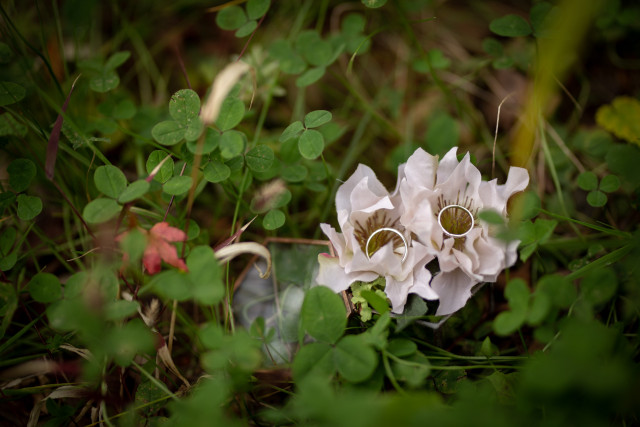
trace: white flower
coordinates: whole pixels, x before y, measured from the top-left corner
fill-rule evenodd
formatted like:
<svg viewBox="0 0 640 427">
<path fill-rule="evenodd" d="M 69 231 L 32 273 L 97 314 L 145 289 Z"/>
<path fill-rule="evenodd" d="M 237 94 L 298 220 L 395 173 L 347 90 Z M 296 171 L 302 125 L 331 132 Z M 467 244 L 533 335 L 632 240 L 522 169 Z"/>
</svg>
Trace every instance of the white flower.
<svg viewBox="0 0 640 427">
<path fill-rule="evenodd" d="M 415 235 L 417 240 L 435 251 L 441 271 L 432 278 L 431 287 L 439 296 L 439 305 L 436 315 L 448 315 L 463 307 L 472 294 L 472 289 L 476 284 L 495 281 L 502 270 L 516 262 L 518 241 L 506 242 L 494 237 L 488 224 L 478 221 L 477 215 L 480 211 L 492 210 L 507 218 L 507 201 L 512 195 L 525 189 L 530 178 L 524 168 L 510 167 L 506 184 L 498 185 L 497 180 L 483 181 L 479 170 L 471 164 L 468 152 L 460 163 L 456 156 L 457 148 L 452 148 L 438 164 L 438 158 L 418 148 L 400 171 L 400 193 L 403 210 L 400 221 L 407 231 Z"/>
<path fill-rule="evenodd" d="M 410 235 L 400 225 L 400 202 L 397 190 L 390 194 L 376 177 L 374 172 L 367 166 L 359 165 L 356 171 L 338 190 L 336 197 L 337 216 L 341 232 L 337 232 L 334 228 L 327 224 L 321 224 L 321 228 L 328 237 L 336 251 L 337 257 L 331 257 L 324 254 L 319 256 L 319 272 L 316 280 L 318 284 L 328 286 L 336 292 L 344 291 L 355 281 L 370 282 L 382 276 L 386 281 L 385 292 L 391 303 L 393 312 L 401 314 L 409 293 L 414 293 L 426 299 L 438 298 L 429 286 L 431 275 L 425 267 L 427 263 L 433 259 L 433 252 L 424 244 L 411 240 Z M 390 231 L 374 232 L 385 227 L 395 229 L 404 236 L 404 240 L 396 233 Z"/>
</svg>

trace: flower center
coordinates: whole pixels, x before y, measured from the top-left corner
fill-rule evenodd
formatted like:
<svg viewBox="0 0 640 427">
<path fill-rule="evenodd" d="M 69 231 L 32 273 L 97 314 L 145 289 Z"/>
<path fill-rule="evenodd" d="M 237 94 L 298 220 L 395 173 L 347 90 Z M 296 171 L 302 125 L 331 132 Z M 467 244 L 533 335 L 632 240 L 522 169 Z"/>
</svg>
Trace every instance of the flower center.
<svg viewBox="0 0 640 427">
<path fill-rule="evenodd" d="M 400 248 L 404 248 L 403 262 L 407 254 L 408 245 L 397 224 L 398 220 L 392 220 L 384 213 L 378 211 L 368 218 L 364 225 L 357 221 L 355 222 L 354 233 L 360 247 L 367 257 L 370 258 L 381 248 L 390 242 L 393 243 L 394 250 Z"/>
<path fill-rule="evenodd" d="M 450 237 L 457 238 L 463 238 L 474 228 L 475 222 L 474 215 L 471 210 L 468 198 L 463 202 L 447 203 L 441 195 L 438 201 L 439 212 L 437 218 L 438 223 L 445 234 Z"/>
</svg>

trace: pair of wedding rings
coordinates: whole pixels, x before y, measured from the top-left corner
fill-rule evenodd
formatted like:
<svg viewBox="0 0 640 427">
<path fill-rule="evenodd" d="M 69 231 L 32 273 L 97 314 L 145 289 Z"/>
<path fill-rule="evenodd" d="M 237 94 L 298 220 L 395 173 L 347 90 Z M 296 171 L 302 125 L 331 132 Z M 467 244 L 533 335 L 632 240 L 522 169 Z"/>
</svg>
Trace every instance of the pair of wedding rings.
<svg viewBox="0 0 640 427">
<path fill-rule="evenodd" d="M 437 219 L 438 223 L 445 234 L 450 237 L 457 238 L 465 237 L 474 227 L 475 223 L 473 214 L 469 210 L 463 206 L 455 204 L 452 204 L 444 207 L 439 213 Z M 442 214 L 449 209 L 462 209 L 469 217 L 471 222 L 468 230 L 463 233 L 459 234 L 452 233 L 445 228 L 442 223 Z M 399 231 L 390 227 L 383 227 L 374 231 L 367 239 L 365 247 L 365 254 L 370 262 L 371 258 L 369 254 L 369 246 L 372 239 L 375 235 L 384 232 L 392 232 L 399 236 L 402 240 L 404 248 L 404 253 L 401 260 L 401 264 L 406 260 L 408 253 L 408 242 L 404 235 Z"/>
</svg>

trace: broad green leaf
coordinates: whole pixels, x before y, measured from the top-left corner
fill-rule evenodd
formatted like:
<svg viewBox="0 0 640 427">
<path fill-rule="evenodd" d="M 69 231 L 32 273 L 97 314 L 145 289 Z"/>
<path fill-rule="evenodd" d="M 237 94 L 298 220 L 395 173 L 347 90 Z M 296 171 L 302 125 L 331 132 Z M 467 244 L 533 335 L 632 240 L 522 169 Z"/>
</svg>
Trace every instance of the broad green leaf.
<svg viewBox="0 0 640 427">
<path fill-rule="evenodd" d="M 308 171 L 306 167 L 298 164 L 299 165 L 293 165 L 285 167 L 282 172 L 282 177 L 285 181 L 292 182 L 301 182 L 307 177 Z"/>
<path fill-rule="evenodd" d="M 306 114 L 304 120 L 304 124 L 306 128 L 315 128 L 320 126 L 332 120 L 332 113 L 326 110 L 316 110 Z"/>
<path fill-rule="evenodd" d="M 32 180 L 36 175 L 36 166 L 30 159 L 16 159 L 9 164 L 7 171 L 9 175 L 9 183 L 12 189 L 17 192 L 25 191 L 29 186 Z"/>
<path fill-rule="evenodd" d="M 267 230 L 274 230 L 284 225 L 285 221 L 285 216 L 283 212 L 277 209 L 272 209 L 264 216 L 263 221 L 263 227 Z"/>
<path fill-rule="evenodd" d="M 249 35 L 253 32 L 254 32 L 257 27 L 257 23 L 256 20 L 250 20 L 246 22 L 234 33 L 234 37 L 240 38 L 245 37 Z"/>
<path fill-rule="evenodd" d="M 492 225 L 503 225 L 505 222 L 505 218 L 501 214 L 494 210 L 488 209 L 490 210 L 483 210 L 478 213 L 478 219 Z"/>
<path fill-rule="evenodd" d="M 405 338 L 396 338 L 389 341 L 387 349 L 389 352 L 398 357 L 405 357 L 410 356 L 417 351 L 417 346 L 415 342 Z"/>
<path fill-rule="evenodd" d="M 106 62 L 104 68 L 111 70 L 114 70 L 125 62 L 131 55 L 131 51 L 121 51 L 113 54 Z"/>
<path fill-rule="evenodd" d="M 598 178 L 593 172 L 589 171 L 585 171 L 579 175 L 577 180 L 578 186 L 582 189 L 587 191 L 594 190 L 598 188 Z"/>
<path fill-rule="evenodd" d="M 500 18 L 495 19 L 491 22 L 489 27 L 492 32 L 498 35 L 508 37 L 518 37 L 527 36 L 532 33 L 532 29 L 525 19 L 518 15 L 511 14 Z"/>
<path fill-rule="evenodd" d="M 234 128 L 241 122 L 245 112 L 245 105 L 241 100 L 235 97 L 227 97 L 223 102 L 220 109 L 220 113 L 216 122 L 216 126 L 223 132 Z"/>
<path fill-rule="evenodd" d="M 324 138 L 321 133 L 316 130 L 312 129 L 308 129 L 303 132 L 298 141 L 298 146 L 300 153 L 304 158 L 312 160 L 316 158 L 321 155 L 324 148 Z"/>
<path fill-rule="evenodd" d="M 300 33 L 297 37 L 295 43 L 296 50 L 313 66 L 322 67 L 329 65 L 332 58 L 332 46 L 328 41 L 322 40 L 318 32 L 311 30 Z"/>
<path fill-rule="evenodd" d="M 27 285 L 27 289 L 34 300 L 43 303 L 48 303 L 56 301 L 62 297 L 62 290 L 61 285 L 58 279 L 54 274 L 48 273 L 38 273 L 31 279 Z"/>
<path fill-rule="evenodd" d="M 99 198 L 92 201 L 86 205 L 83 211 L 83 216 L 86 221 L 91 224 L 97 224 L 105 222 L 116 216 L 121 210 L 122 206 L 118 204 L 116 200 L 109 198 Z"/>
<path fill-rule="evenodd" d="M 203 174 L 205 179 L 210 182 L 214 183 L 218 183 L 224 181 L 229 178 L 231 174 L 231 170 L 226 164 L 213 160 L 207 163 L 203 169 Z"/>
<path fill-rule="evenodd" d="M 611 104 L 601 106 L 596 113 L 596 123 L 619 138 L 635 144 L 640 145 L 640 120 L 637 118 L 640 117 L 640 100 L 627 96 L 619 96 L 613 100 Z"/>
<path fill-rule="evenodd" d="M 117 88 L 120 82 L 120 79 L 118 75 L 115 71 L 104 69 L 99 75 L 93 76 L 90 80 L 90 87 L 94 92 L 104 93 Z"/>
<path fill-rule="evenodd" d="M 364 342 L 362 336 L 356 335 L 347 335 L 340 340 L 335 347 L 334 352 L 334 358 L 338 372 L 347 380 L 351 382 L 360 382 L 370 377 L 377 365 L 378 359 L 376 352 Z"/>
<path fill-rule="evenodd" d="M 606 195 L 602 191 L 598 190 L 593 190 L 588 193 L 586 199 L 590 206 L 595 207 L 602 207 L 606 205 L 608 199 Z"/>
<path fill-rule="evenodd" d="M 150 183 L 143 179 L 135 181 L 128 185 L 126 189 L 119 194 L 118 198 L 118 202 L 123 204 L 130 202 L 139 198 L 143 196 L 148 192 L 150 187 Z"/>
<path fill-rule="evenodd" d="M 427 56 L 432 68 L 435 69 L 444 69 L 448 68 L 451 64 L 451 60 L 445 56 L 443 52 L 439 49 L 432 49 L 427 52 Z"/>
<path fill-rule="evenodd" d="M 163 186 L 163 191 L 170 195 L 176 196 L 184 194 L 188 192 L 192 184 L 192 180 L 191 176 L 176 176 L 167 181 Z"/>
<path fill-rule="evenodd" d="M 23 87 L 15 83 L 11 82 L 4 81 L 0 81 L 0 107 L 10 105 L 20 101 L 25 97 L 26 91 Z"/>
<path fill-rule="evenodd" d="M 226 30 L 235 30 L 241 27 L 247 21 L 247 17 L 242 7 L 235 5 L 233 5 L 220 10 L 216 16 L 216 23 L 221 29 Z"/>
<path fill-rule="evenodd" d="M 139 408 L 143 415 L 144 419 L 148 420 L 151 425 L 153 425 L 154 421 L 153 415 L 162 409 L 165 403 L 166 392 L 152 381 L 146 379 L 141 381 L 136 390 L 134 406 Z M 154 419 L 159 421 L 158 418 Z"/>
<path fill-rule="evenodd" d="M 153 127 L 151 132 L 154 139 L 160 144 L 168 146 L 175 145 L 183 139 L 186 133 L 187 127 L 186 125 L 175 121 L 164 121 L 157 124 Z"/>
<path fill-rule="evenodd" d="M 27 221 L 34 219 L 42 211 L 43 205 L 42 201 L 39 197 L 35 196 L 30 196 L 23 194 L 17 195 L 17 214 L 20 219 Z"/>
<path fill-rule="evenodd" d="M 607 175 L 600 181 L 599 189 L 604 192 L 610 193 L 618 190 L 621 184 L 619 178 L 615 175 Z"/>
<path fill-rule="evenodd" d="M 153 179 L 158 182 L 163 183 L 169 180 L 173 176 L 174 166 L 174 161 L 170 156 L 162 165 L 159 170 L 156 174 Z M 168 153 L 162 150 L 156 150 L 151 152 L 147 160 L 146 165 L 146 171 L 150 175 L 154 168 L 168 156 Z"/>
<path fill-rule="evenodd" d="M 389 304 L 386 299 L 382 297 L 375 292 L 370 290 L 361 290 L 360 294 L 371 306 L 374 309 L 381 314 L 383 314 L 391 310 L 390 309 Z"/>
<path fill-rule="evenodd" d="M 369 8 L 379 8 L 383 6 L 387 3 L 387 0 L 361 0 L 362 4 Z"/>
<path fill-rule="evenodd" d="M 343 334 L 346 326 L 346 310 L 343 302 L 341 298 L 329 288 L 324 286 L 315 286 L 308 290 L 302 305 L 301 314 L 301 321 L 302 328 L 306 330 L 308 334 L 319 341 L 325 342 L 334 345 Z"/>
<path fill-rule="evenodd" d="M 243 152 L 245 145 L 244 134 L 238 131 L 230 130 L 223 133 L 220 139 L 219 147 L 221 156 L 225 159 L 230 159 L 239 155 Z"/>
<path fill-rule="evenodd" d="M 209 154 L 218 147 L 221 134 L 215 130 L 207 127 L 204 140 L 200 148 L 200 152 L 198 152 L 198 140 L 191 141 L 187 140 L 187 149 L 193 154 Z"/>
<path fill-rule="evenodd" d="M 197 246 L 191 250 L 186 260 L 188 271 L 188 275 L 193 291 L 193 298 L 199 303 L 205 305 L 211 305 L 216 304 L 221 301 L 224 296 L 225 292 L 224 284 L 222 280 L 222 270 L 215 256 L 213 249 L 208 246 Z"/>
<path fill-rule="evenodd" d="M 248 151 L 245 156 L 245 160 L 248 167 L 253 171 L 259 172 L 263 172 L 269 169 L 272 165 L 274 161 L 275 157 L 273 150 L 269 146 L 261 144 Z"/>
<path fill-rule="evenodd" d="M 181 89 L 172 95 L 169 104 L 169 111 L 172 118 L 178 122 L 185 125 L 189 124 L 194 119 L 198 117 L 200 110 L 200 99 L 197 93 L 190 89 Z"/>
<path fill-rule="evenodd" d="M 509 303 L 510 310 L 502 312 L 495 318 L 493 327 L 496 334 L 504 336 L 509 335 L 519 329 L 525 321 L 527 316 L 528 304 L 530 294 L 526 283 L 521 279 L 514 279 L 509 282 L 505 289 L 505 297 Z"/>
<path fill-rule="evenodd" d="M 156 274 L 150 282 L 149 285 L 154 291 L 163 297 L 169 299 L 174 299 L 180 301 L 188 300 L 192 295 L 191 283 L 186 273 L 184 273 L 174 269 L 170 269 Z"/>
<path fill-rule="evenodd" d="M 200 118 L 196 116 L 196 118 L 190 121 L 186 128 L 184 137 L 187 142 L 193 142 L 197 141 L 200 137 L 204 129 L 204 124 Z"/>
<path fill-rule="evenodd" d="M 248 18 L 256 20 L 262 17 L 268 10 L 270 6 L 270 0 L 248 0 L 246 7 Z"/>
<path fill-rule="evenodd" d="M 304 129 L 304 127 L 301 121 L 295 121 L 286 128 L 283 132 L 279 139 L 280 142 L 284 142 L 293 138 L 297 137 Z"/>
<path fill-rule="evenodd" d="M 296 86 L 300 88 L 308 86 L 314 83 L 320 79 L 324 75 L 325 71 L 325 67 L 314 67 L 316 68 L 311 68 L 304 72 L 301 76 L 296 79 Z"/>
<path fill-rule="evenodd" d="M 308 375 L 316 375 L 330 378 L 336 372 L 336 365 L 334 359 L 334 355 L 332 347 L 328 344 L 323 342 L 314 342 L 302 347 L 296 354 L 292 366 L 292 374 L 295 380 L 299 381 Z"/>
<path fill-rule="evenodd" d="M 97 168 L 94 174 L 94 182 L 98 190 L 105 195 L 109 197 L 116 198 L 124 191 L 127 186 L 127 180 L 123 172 L 118 167 L 111 165 L 104 165 Z"/>
</svg>

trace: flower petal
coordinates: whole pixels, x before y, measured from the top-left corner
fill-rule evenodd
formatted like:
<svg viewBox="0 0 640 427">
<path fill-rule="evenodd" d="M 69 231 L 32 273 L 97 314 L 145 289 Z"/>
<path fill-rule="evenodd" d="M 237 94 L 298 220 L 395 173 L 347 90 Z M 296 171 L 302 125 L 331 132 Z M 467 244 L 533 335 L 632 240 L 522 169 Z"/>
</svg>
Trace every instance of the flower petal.
<svg viewBox="0 0 640 427">
<path fill-rule="evenodd" d="M 330 288 L 335 292 L 340 292 L 348 289 L 352 282 L 358 281 L 369 282 L 374 280 L 379 276 L 375 273 L 371 272 L 356 272 L 349 274 L 345 273 L 345 269 L 340 264 L 337 257 L 329 257 L 322 255 L 318 255 L 319 269 L 318 274 L 316 277 L 316 283 Z"/>
<path fill-rule="evenodd" d="M 351 201 L 351 194 L 353 193 L 354 189 L 363 179 L 367 178 L 367 186 L 371 193 L 379 197 L 387 196 L 387 191 L 377 178 L 374 172 L 367 166 L 360 164 L 352 175 L 339 188 L 336 195 L 336 205 L 337 211 L 345 210 L 350 211 L 352 210 Z"/>
<path fill-rule="evenodd" d="M 441 272 L 434 277 L 431 283 L 431 287 L 439 296 L 440 304 L 436 312 L 436 316 L 451 314 L 463 307 L 471 296 L 471 290 L 477 282 L 469 277 L 460 268 L 449 272 Z"/>
<path fill-rule="evenodd" d="M 155 224 L 150 230 L 151 235 L 160 239 L 170 242 L 185 241 L 187 240 L 187 236 L 185 232 L 177 228 L 171 226 L 166 222 L 161 222 Z"/>
</svg>

